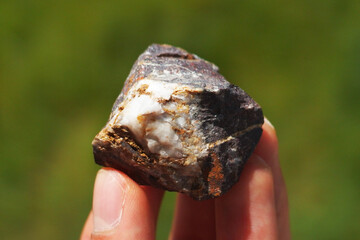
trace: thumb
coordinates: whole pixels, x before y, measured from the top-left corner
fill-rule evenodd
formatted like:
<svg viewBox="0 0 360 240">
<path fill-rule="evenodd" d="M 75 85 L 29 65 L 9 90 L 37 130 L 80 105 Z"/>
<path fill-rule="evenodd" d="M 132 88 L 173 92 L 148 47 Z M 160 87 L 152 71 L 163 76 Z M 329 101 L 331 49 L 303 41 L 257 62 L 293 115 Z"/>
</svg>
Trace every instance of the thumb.
<svg viewBox="0 0 360 240">
<path fill-rule="evenodd" d="M 122 172 L 109 168 L 102 168 L 98 173 L 95 182 L 93 198 L 93 209 L 88 221 L 92 221 L 93 227 L 84 227 L 83 236 L 91 236 L 91 239 L 100 239 L 104 240 L 121 239 L 141 239 L 150 240 L 155 239 L 157 218 L 163 194 L 163 191 L 156 188 L 140 186 Z M 84 231 L 93 231 L 87 233 Z M 91 223 L 86 223 L 90 225 Z"/>
</svg>

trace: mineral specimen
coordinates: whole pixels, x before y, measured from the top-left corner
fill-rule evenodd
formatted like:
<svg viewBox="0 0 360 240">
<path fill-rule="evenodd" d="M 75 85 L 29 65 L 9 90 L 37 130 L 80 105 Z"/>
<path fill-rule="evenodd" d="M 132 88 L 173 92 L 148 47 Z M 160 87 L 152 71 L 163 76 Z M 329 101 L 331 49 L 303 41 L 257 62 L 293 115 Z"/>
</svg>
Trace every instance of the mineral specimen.
<svg viewBox="0 0 360 240">
<path fill-rule="evenodd" d="M 123 171 L 139 184 L 150 185 L 171 191 L 176 191 L 187 194 L 195 199 L 200 200 L 218 197 L 230 189 L 238 180 L 242 169 L 246 161 L 252 153 L 262 133 L 263 115 L 260 106 L 247 94 L 241 89 L 229 83 L 223 76 L 219 74 L 217 66 L 183 50 L 169 45 L 163 45 L 153 44 L 137 59 L 126 81 L 122 91 L 113 106 L 110 117 L 106 125 L 97 135 L 93 141 L 93 150 L 96 163 Z"/>
</svg>

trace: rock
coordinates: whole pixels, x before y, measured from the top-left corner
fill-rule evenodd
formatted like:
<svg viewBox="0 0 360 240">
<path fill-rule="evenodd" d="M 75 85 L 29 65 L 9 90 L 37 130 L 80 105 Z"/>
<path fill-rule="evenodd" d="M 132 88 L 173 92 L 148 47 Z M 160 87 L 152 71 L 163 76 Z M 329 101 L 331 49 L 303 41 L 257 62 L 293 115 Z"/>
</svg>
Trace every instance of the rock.
<svg viewBox="0 0 360 240">
<path fill-rule="evenodd" d="M 229 83 L 223 76 L 219 74 L 217 66 L 183 50 L 169 45 L 163 45 L 153 44 L 137 59 L 126 81 L 122 91 L 113 106 L 110 117 L 106 125 L 94 139 L 92 144 L 96 163 L 123 171 L 134 180 L 140 184 L 149 185 L 171 191 L 184 193 L 198 200 L 208 199 L 220 196 L 230 189 L 238 180 L 243 166 L 252 153 L 262 133 L 263 116 L 261 108 L 253 99 L 240 88 Z"/>
</svg>

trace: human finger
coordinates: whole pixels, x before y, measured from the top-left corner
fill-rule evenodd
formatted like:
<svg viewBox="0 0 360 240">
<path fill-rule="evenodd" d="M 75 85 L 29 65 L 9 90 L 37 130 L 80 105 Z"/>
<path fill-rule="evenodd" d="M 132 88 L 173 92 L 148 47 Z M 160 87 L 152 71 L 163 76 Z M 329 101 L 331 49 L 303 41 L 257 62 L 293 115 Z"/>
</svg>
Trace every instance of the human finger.
<svg viewBox="0 0 360 240">
<path fill-rule="evenodd" d="M 156 223 L 160 205 L 164 191 L 153 188 L 140 186 L 131 179 L 125 174 L 119 171 L 109 168 L 102 168 L 98 173 L 95 182 L 93 198 L 93 208 L 92 210 L 93 226 L 91 234 L 88 232 L 90 228 L 85 224 L 83 236 L 87 236 L 91 235 L 91 239 L 96 240 L 131 239 L 138 239 L 151 240 L 155 239 L 156 227 Z"/>
<path fill-rule="evenodd" d="M 285 182 L 283 176 L 280 165 L 278 151 L 278 141 L 275 129 L 268 119 L 266 117 L 263 126 L 263 133 L 255 151 L 255 153 L 261 157 L 267 163 L 271 170 L 274 178 L 275 203 L 277 216 L 279 239 L 282 240 L 286 240 L 290 239 L 290 229 L 288 204 L 288 200 Z"/>
<path fill-rule="evenodd" d="M 253 154 L 245 166 L 238 183 L 233 186 L 230 190 L 221 197 L 215 200 L 216 226 L 216 235 L 218 240 L 235 239 L 239 240 L 250 239 L 264 239 L 268 240 L 277 239 L 277 231 L 276 218 L 275 201 L 273 179 L 272 173 L 268 165 L 257 155 Z"/>
</svg>

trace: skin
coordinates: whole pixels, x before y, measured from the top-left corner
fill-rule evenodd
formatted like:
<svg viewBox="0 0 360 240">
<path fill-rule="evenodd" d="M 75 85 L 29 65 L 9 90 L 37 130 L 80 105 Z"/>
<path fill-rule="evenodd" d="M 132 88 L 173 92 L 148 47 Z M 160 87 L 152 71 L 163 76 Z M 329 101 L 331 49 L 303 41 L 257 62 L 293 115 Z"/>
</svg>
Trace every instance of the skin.
<svg viewBox="0 0 360 240">
<path fill-rule="evenodd" d="M 278 158 L 278 142 L 275 130 L 266 118 L 263 128 L 263 134 L 255 151 L 246 164 L 238 183 L 222 196 L 218 198 L 204 201 L 196 201 L 182 194 L 178 194 L 172 228 L 169 239 L 174 240 L 182 239 L 211 240 L 219 239 L 224 240 L 230 239 L 243 240 L 270 240 L 274 239 L 287 240 L 291 238 L 290 234 L 288 204 L 286 189 Z M 113 189 L 108 189 L 110 197 L 114 198 L 113 205 L 100 206 L 102 198 L 101 194 L 103 185 L 95 183 L 93 202 L 93 208 L 86 221 L 80 239 L 85 240 L 141 239 L 146 240 L 156 239 L 156 224 L 159 210 L 164 192 L 156 188 L 140 186 L 120 171 L 104 167 L 101 171 L 111 171 L 115 177 L 121 178 L 122 184 L 114 185 Z M 122 209 L 121 220 L 111 229 L 94 231 L 94 212 L 99 215 L 99 211 L 110 211 L 113 209 Z M 111 194 L 117 191 L 117 187 L 123 188 L 122 194 Z"/>
</svg>

